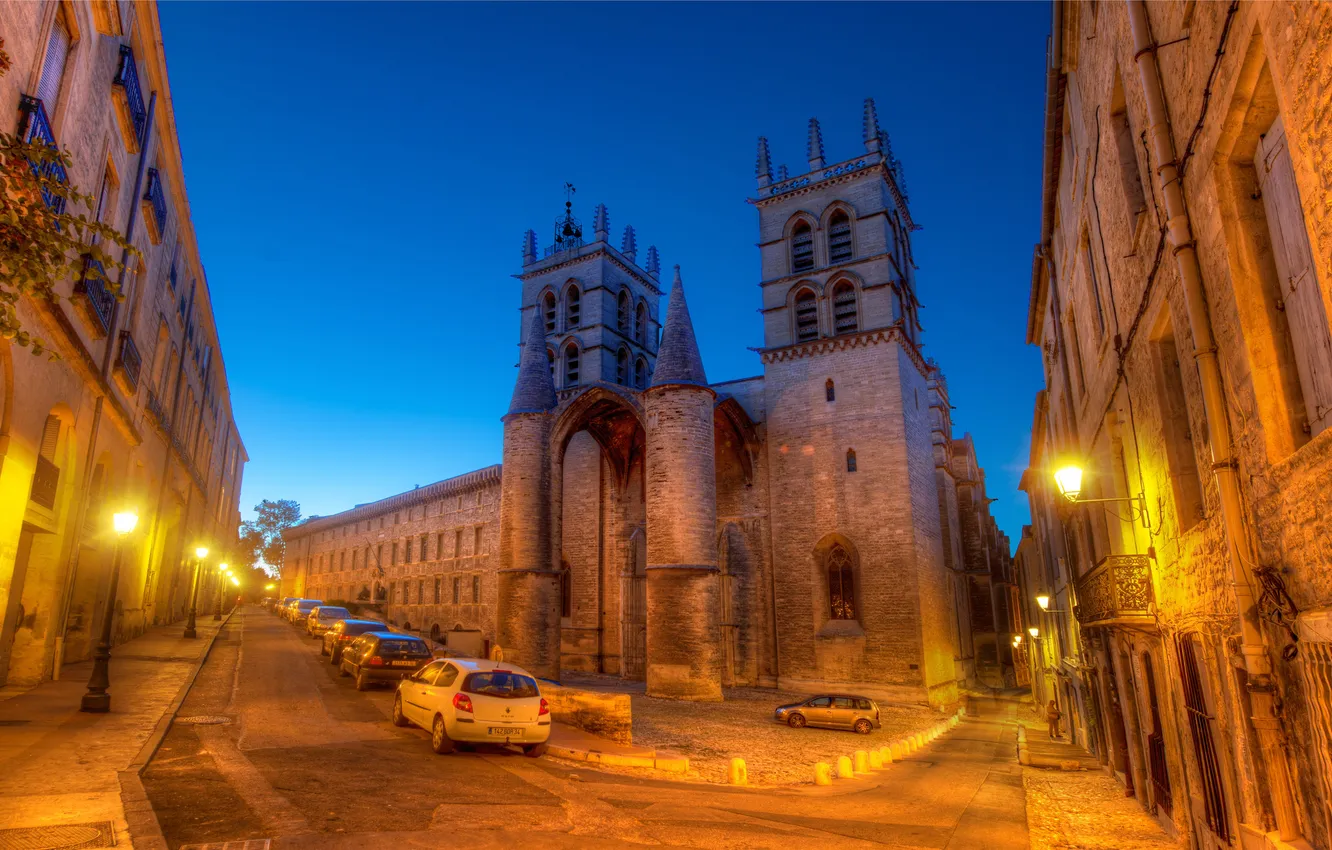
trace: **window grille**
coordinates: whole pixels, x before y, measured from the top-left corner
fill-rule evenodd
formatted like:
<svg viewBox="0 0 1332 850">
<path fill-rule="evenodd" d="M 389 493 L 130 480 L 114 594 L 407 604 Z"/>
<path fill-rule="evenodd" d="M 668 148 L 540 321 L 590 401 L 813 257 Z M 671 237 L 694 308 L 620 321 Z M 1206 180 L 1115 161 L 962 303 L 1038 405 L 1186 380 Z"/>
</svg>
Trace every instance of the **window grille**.
<svg viewBox="0 0 1332 850">
<path fill-rule="evenodd" d="M 566 330 L 573 330 L 581 326 L 580 312 L 581 310 L 580 297 L 580 292 L 576 286 L 570 286 L 567 291 L 566 296 Z"/>
<path fill-rule="evenodd" d="M 1152 730 L 1148 737 L 1148 758 L 1153 789 L 1153 802 L 1167 813 L 1172 812 L 1172 795 L 1159 709 L 1152 658 L 1150 654 L 1142 653 L 1144 676 L 1147 683 Z"/>
<path fill-rule="evenodd" d="M 1212 733 L 1212 716 L 1209 712 L 1196 657 L 1195 643 L 1192 637 L 1185 636 L 1176 638 L 1185 708 L 1202 785 L 1202 791 L 1207 825 L 1217 837 L 1229 843 L 1231 836 L 1221 769 Z"/>
<path fill-rule="evenodd" d="M 835 287 L 833 297 L 834 333 L 838 335 L 857 332 L 858 327 L 858 321 L 856 297 L 854 286 L 848 282 L 843 281 Z"/>
<path fill-rule="evenodd" d="M 853 449 L 848 449 L 846 456 L 846 460 L 847 470 L 849 473 L 853 473 L 857 471 L 857 462 L 856 455 Z"/>
<path fill-rule="evenodd" d="M 850 557 L 842 546 L 834 545 L 828 557 L 828 571 L 830 614 L 831 619 L 842 620 L 854 620 L 856 616 L 855 610 L 853 565 Z"/>
<path fill-rule="evenodd" d="M 799 222 L 792 232 L 791 247 L 791 266 L 793 274 L 809 270 L 814 267 L 813 239 L 812 230 L 807 222 Z"/>
<path fill-rule="evenodd" d="M 617 383 L 624 385 L 628 385 L 629 373 L 629 355 L 627 349 L 622 348 L 617 352 L 616 359 L 616 377 Z"/>
<path fill-rule="evenodd" d="M 796 295 L 795 303 L 796 335 L 798 343 L 818 338 L 818 320 L 817 301 L 814 292 L 808 289 L 804 289 Z"/>
<path fill-rule="evenodd" d="M 645 303 L 639 302 L 636 309 L 634 334 L 636 341 L 642 344 L 646 344 L 647 309 Z"/>
<path fill-rule="evenodd" d="M 565 386 L 577 385 L 579 378 L 579 352 L 576 344 L 570 343 L 565 350 Z"/>
<path fill-rule="evenodd" d="M 617 314 L 618 328 L 621 333 L 627 336 L 630 332 L 631 316 L 631 301 L 630 296 L 627 290 L 623 290 L 619 293 L 618 300 L 618 307 Z"/>
<path fill-rule="evenodd" d="M 828 236 L 829 256 L 830 264 L 842 263 L 850 260 L 853 255 L 852 232 L 849 218 L 845 212 L 839 211 L 833 215 L 830 221 Z"/>
<path fill-rule="evenodd" d="M 551 292 L 547 292 L 543 298 L 543 310 L 546 333 L 554 333 L 556 329 L 557 303 L 555 295 Z"/>
<path fill-rule="evenodd" d="M 825 394 L 827 403 L 835 401 L 835 386 L 832 379 L 827 379 L 825 386 Z"/>
</svg>

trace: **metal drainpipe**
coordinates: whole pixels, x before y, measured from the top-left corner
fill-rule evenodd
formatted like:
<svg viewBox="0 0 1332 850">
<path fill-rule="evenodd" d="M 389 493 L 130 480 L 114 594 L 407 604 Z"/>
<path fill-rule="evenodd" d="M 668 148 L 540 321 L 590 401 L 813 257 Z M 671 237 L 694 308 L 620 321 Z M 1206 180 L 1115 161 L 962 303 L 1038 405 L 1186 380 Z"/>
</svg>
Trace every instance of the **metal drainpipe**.
<svg viewBox="0 0 1332 850">
<path fill-rule="evenodd" d="M 1240 616 L 1243 657 L 1252 714 L 1251 718 L 1267 772 L 1270 797 L 1280 839 L 1289 842 L 1302 837 L 1292 793 L 1283 732 L 1276 711 L 1276 695 L 1271 664 L 1251 587 L 1254 580 L 1245 564 L 1248 544 L 1237 478 L 1237 468 L 1218 360 L 1198 258 L 1180 178 L 1149 19 L 1143 0 L 1127 0 L 1135 56 L 1145 97 L 1149 123 L 1147 131 L 1158 166 L 1156 171 L 1166 210 L 1168 236 L 1183 286 L 1203 391 L 1213 469 L 1220 494 L 1231 576 Z"/>
<path fill-rule="evenodd" d="M 79 555 L 88 505 L 88 491 L 91 481 L 105 399 L 105 392 L 96 398 L 84 466 L 82 487 L 75 516 L 74 537 L 68 561 L 66 586 L 63 591 L 59 621 L 61 628 L 55 642 L 52 678 L 58 680 L 62 664 L 68 613 L 71 606 L 78 573 Z M 154 117 L 157 94 L 155 90 L 151 95 L 143 132 L 139 139 L 140 152 L 135 185 L 124 238 L 127 245 L 132 242 L 139 205 L 138 200 L 141 193 Z M 100 372 L 102 382 L 108 383 L 117 342 L 117 329 L 121 301 L 114 301 Z M 125 263 L 129 257 L 129 247 L 122 250 L 121 266 L 117 286 L 123 287 L 125 276 Z"/>
</svg>

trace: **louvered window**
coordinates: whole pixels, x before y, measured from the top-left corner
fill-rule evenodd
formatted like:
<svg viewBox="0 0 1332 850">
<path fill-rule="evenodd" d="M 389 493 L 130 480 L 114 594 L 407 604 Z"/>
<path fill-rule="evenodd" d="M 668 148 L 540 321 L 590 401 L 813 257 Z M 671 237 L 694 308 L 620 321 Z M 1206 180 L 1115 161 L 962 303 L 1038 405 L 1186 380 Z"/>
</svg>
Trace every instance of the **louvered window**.
<svg viewBox="0 0 1332 850">
<path fill-rule="evenodd" d="M 802 222 L 797 224 L 792 233 L 791 246 L 791 262 L 792 272 L 797 273 L 814 268 L 813 238 L 812 231 L 808 223 Z"/>
<path fill-rule="evenodd" d="M 634 337 L 641 344 L 646 344 L 646 336 L 647 312 L 645 304 L 641 302 L 637 305 L 636 311 Z"/>
<path fill-rule="evenodd" d="M 854 620 L 856 616 L 855 608 L 854 577 L 853 565 L 850 557 L 843 547 L 835 545 L 829 554 L 827 571 L 829 591 L 830 617 L 836 620 Z"/>
<path fill-rule="evenodd" d="M 577 384 L 579 379 L 579 352 L 576 344 L 571 344 L 565 349 L 565 386 L 572 386 Z"/>
<path fill-rule="evenodd" d="M 581 324 L 581 317 L 580 292 L 576 286 L 570 286 L 567 291 L 566 296 L 566 330 L 572 330 L 578 328 Z"/>
<path fill-rule="evenodd" d="M 70 31 L 66 22 L 64 9 L 58 9 L 50 35 L 37 88 L 37 96 L 43 103 L 49 117 L 54 118 L 57 104 L 62 86 L 64 72 L 71 44 Z"/>
<path fill-rule="evenodd" d="M 618 297 L 618 307 L 617 312 L 618 330 L 626 336 L 630 334 L 632 306 L 631 308 L 631 299 L 627 290 L 622 290 Z"/>
<path fill-rule="evenodd" d="M 553 333 L 556 329 L 557 303 L 554 293 L 548 292 L 543 296 L 543 310 L 546 333 Z"/>
<path fill-rule="evenodd" d="M 846 213 L 839 211 L 831 217 L 828 233 L 829 264 L 836 264 L 848 261 L 853 257 L 852 233 L 850 220 Z"/>
<path fill-rule="evenodd" d="M 48 415 L 45 422 L 39 453 L 41 457 L 49 461 L 55 462 L 61 422 L 56 415 Z"/>
<path fill-rule="evenodd" d="M 616 367 L 617 383 L 624 385 L 628 385 L 629 371 L 629 355 L 627 349 L 622 348 L 617 352 L 616 359 Z"/>
<path fill-rule="evenodd" d="M 638 358 L 635 364 L 635 387 L 642 389 L 646 387 L 647 364 L 643 358 Z"/>
<path fill-rule="evenodd" d="M 816 296 L 812 290 L 804 289 L 797 294 L 795 301 L 795 311 L 796 339 L 801 342 L 818 338 L 818 316 Z"/>
<path fill-rule="evenodd" d="M 834 333 L 838 335 L 857 332 L 858 328 L 858 321 L 856 297 L 854 286 L 846 282 L 842 282 L 835 287 L 833 297 Z"/>
</svg>

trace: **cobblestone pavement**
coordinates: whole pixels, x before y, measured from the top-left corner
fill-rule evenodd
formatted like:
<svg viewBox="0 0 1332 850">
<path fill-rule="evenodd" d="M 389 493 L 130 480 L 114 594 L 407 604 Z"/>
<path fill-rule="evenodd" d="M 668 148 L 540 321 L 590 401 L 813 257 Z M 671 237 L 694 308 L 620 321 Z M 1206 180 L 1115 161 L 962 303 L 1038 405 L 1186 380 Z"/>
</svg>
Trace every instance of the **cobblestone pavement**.
<svg viewBox="0 0 1332 850">
<path fill-rule="evenodd" d="M 736 756 L 745 759 L 751 784 L 778 785 L 813 783 L 813 765 L 822 760 L 833 764 L 839 756 L 850 756 L 857 750 L 869 750 L 893 743 L 907 735 L 925 731 L 943 718 L 939 713 L 924 707 L 880 704 L 882 728 L 864 737 L 849 731 L 807 728 L 796 730 L 773 721 L 773 708 L 803 699 L 809 695 L 763 689 L 727 688 L 722 703 L 697 703 L 648 697 L 642 691 L 642 683 L 626 683 L 616 677 L 567 675 L 565 683 L 573 687 L 588 686 L 609 690 L 630 690 L 632 703 L 634 744 L 678 753 L 690 757 L 690 777 L 712 782 L 726 782 L 729 761 Z"/>
<path fill-rule="evenodd" d="M 1136 799 L 1124 796 L 1124 788 L 1113 777 L 1098 771 L 1064 771 L 1024 768 L 1023 777 L 1026 794 L 1031 850 L 1162 850 L 1181 846 L 1167 836 L 1155 819 L 1142 809 Z"/>
</svg>

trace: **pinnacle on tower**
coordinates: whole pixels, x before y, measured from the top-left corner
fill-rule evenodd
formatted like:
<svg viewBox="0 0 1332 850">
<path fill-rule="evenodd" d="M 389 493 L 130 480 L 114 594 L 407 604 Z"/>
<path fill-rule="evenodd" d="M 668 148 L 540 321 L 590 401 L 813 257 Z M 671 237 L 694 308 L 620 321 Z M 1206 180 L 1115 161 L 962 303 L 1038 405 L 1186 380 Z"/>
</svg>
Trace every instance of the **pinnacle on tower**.
<svg viewBox="0 0 1332 850">
<path fill-rule="evenodd" d="M 637 249 L 636 244 L 636 234 L 632 225 L 626 225 L 622 241 L 621 252 L 630 260 L 635 262 Z"/>
<path fill-rule="evenodd" d="M 756 165 L 756 176 L 759 188 L 764 188 L 772 183 L 772 171 L 768 140 L 761 136 L 758 140 L 758 149 Z"/>
<path fill-rule="evenodd" d="M 534 230 L 529 229 L 525 232 L 523 242 L 523 264 L 528 265 L 536 261 L 537 255 L 537 237 Z"/>
<path fill-rule="evenodd" d="M 660 271 L 660 261 L 657 246 L 653 245 L 648 248 L 646 260 L 645 270 L 655 279 L 659 277 Z"/>
<path fill-rule="evenodd" d="M 706 387 L 707 381 L 683 290 L 680 266 L 676 264 L 674 278 L 667 308 L 660 346 L 653 372 L 651 386 L 655 387 L 667 384 L 691 384 Z"/>
<path fill-rule="evenodd" d="M 607 240 L 609 229 L 609 217 L 607 207 L 603 204 L 598 204 L 595 211 L 594 220 L 594 235 L 596 240 L 603 242 Z"/>
<path fill-rule="evenodd" d="M 809 130 L 807 144 L 807 153 L 810 171 L 818 170 L 824 167 L 824 149 L 820 126 L 817 118 L 811 118 L 809 122 Z"/>
<path fill-rule="evenodd" d="M 866 98 L 864 102 L 863 129 L 863 139 L 868 153 L 876 153 L 880 148 L 880 136 L 882 132 L 878 121 L 874 98 Z"/>
<path fill-rule="evenodd" d="M 544 413 L 556 405 L 556 396 L 545 345 L 545 328 L 540 309 L 533 309 L 520 360 L 519 371 L 508 414 L 531 413 Z"/>
</svg>

